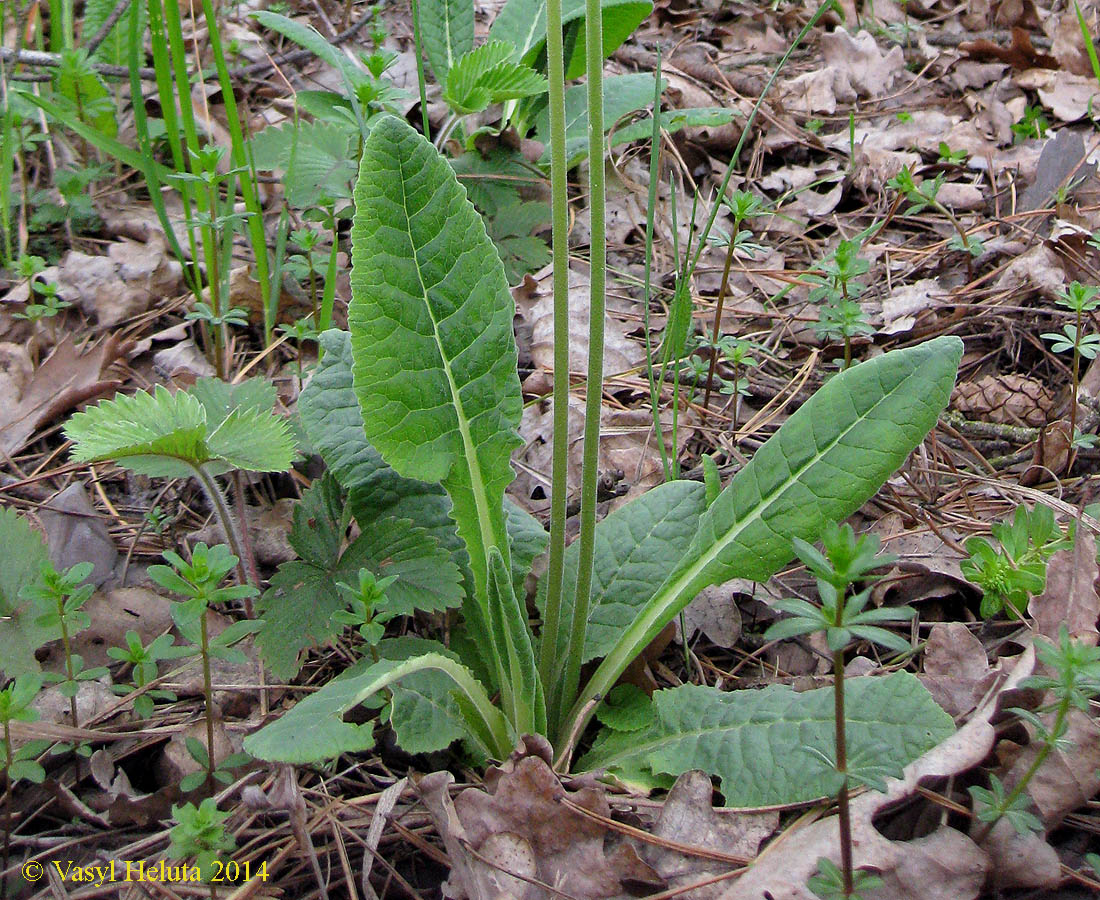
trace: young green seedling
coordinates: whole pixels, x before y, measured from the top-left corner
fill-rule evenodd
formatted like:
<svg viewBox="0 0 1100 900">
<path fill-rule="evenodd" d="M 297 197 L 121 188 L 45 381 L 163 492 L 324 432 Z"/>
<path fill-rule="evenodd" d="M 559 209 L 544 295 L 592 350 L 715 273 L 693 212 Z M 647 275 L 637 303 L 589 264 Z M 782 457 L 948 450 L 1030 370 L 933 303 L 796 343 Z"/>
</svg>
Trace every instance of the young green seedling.
<svg viewBox="0 0 1100 900">
<path fill-rule="evenodd" d="M 233 645 L 259 630 L 263 623 L 252 618 L 234 622 L 215 636 L 210 636 L 208 614 L 214 605 L 255 596 L 259 592 L 250 585 L 219 586 L 228 574 L 237 566 L 238 560 L 224 544 L 210 548 L 200 542 L 193 548 L 191 561 L 187 562 L 171 550 L 163 553 L 170 566 L 158 565 L 149 567 L 148 576 L 159 585 L 186 598 L 172 606 L 172 617 L 180 633 L 191 645 L 186 655 L 198 655 L 201 659 L 205 704 L 206 746 L 192 739 L 187 741 L 187 749 L 203 770 L 187 776 L 181 781 L 181 790 L 193 790 L 206 781 L 208 790 L 213 791 L 217 782 L 231 783 L 230 769 L 245 763 L 249 757 L 236 753 L 217 765 L 214 754 L 214 729 L 215 713 L 211 672 L 211 659 L 221 659 L 240 664 L 247 663 L 247 657 Z"/>
<path fill-rule="evenodd" d="M 173 637 L 169 634 L 160 635 L 147 646 L 142 645 L 140 637 L 136 631 L 128 630 L 125 635 L 126 648 L 111 647 L 106 650 L 108 656 L 131 666 L 132 684 L 115 684 L 112 690 L 123 696 L 134 694 L 133 707 L 135 716 L 141 720 L 152 717 L 156 700 L 174 702 L 177 698 L 173 692 L 160 689 L 142 690 L 158 678 L 158 661 L 182 658 L 193 654 L 193 648 L 174 644 Z"/>
<path fill-rule="evenodd" d="M 91 626 L 91 619 L 82 609 L 95 590 L 94 585 L 86 582 L 94 567 L 90 562 L 80 563 L 60 573 L 50 561 L 42 563 L 37 581 L 25 587 L 21 592 L 22 597 L 34 603 L 39 611 L 34 624 L 44 628 L 54 629 L 61 640 L 64 655 L 65 675 L 49 673 L 44 680 L 57 682 L 62 695 L 68 698 L 73 726 L 79 728 L 76 699 L 80 683 L 98 679 L 109 673 L 106 667 L 84 669 L 82 656 L 72 652 L 72 637 Z M 85 755 L 90 755 L 90 749 L 86 744 L 77 748 Z M 62 749 L 72 749 L 65 745 Z"/>
<path fill-rule="evenodd" d="M 948 245 L 952 249 L 962 250 L 967 253 L 968 278 L 973 280 L 973 260 L 983 252 L 984 246 L 981 240 L 968 234 L 958 219 L 950 209 L 938 199 L 938 193 L 945 180 L 945 173 L 939 172 L 932 181 L 926 179 L 916 184 L 908 165 L 895 176 L 886 182 L 886 186 L 895 189 L 905 197 L 910 205 L 904 214 L 914 215 L 928 208 L 938 211 L 948 219 L 956 233 Z"/>
<path fill-rule="evenodd" d="M 732 234 L 727 238 L 727 248 L 711 336 L 712 345 L 718 344 L 723 307 L 728 291 L 730 273 L 733 257 L 739 253 L 751 259 L 763 249 L 760 245 L 752 242 L 752 232 L 741 228 L 744 221 L 764 214 L 768 210 L 764 200 L 758 196 L 744 191 L 736 191 L 731 195 L 722 199 L 723 205 L 727 207 L 733 218 Z M 705 388 L 703 405 L 705 411 L 709 407 L 709 402 L 717 359 L 717 355 L 712 355 Z"/>
<path fill-rule="evenodd" d="M 831 256 L 817 266 L 817 271 L 806 278 L 815 287 L 808 293 L 810 302 L 821 303 L 819 322 L 814 326 L 818 336 L 842 341 L 844 346 L 844 369 L 850 368 L 852 360 L 851 338 L 863 334 L 873 334 L 874 330 L 868 323 L 858 300 L 866 286 L 858 279 L 869 271 L 869 263 L 860 257 L 862 239 L 841 240 Z"/>
<path fill-rule="evenodd" d="M 378 580 L 368 568 L 361 568 L 358 573 L 358 584 L 354 587 L 344 582 L 336 582 L 337 588 L 349 603 L 350 609 L 337 611 L 333 616 L 336 621 L 356 628 L 367 643 L 374 661 L 379 662 L 379 655 L 376 646 L 383 636 L 385 624 L 401 612 L 387 608 L 386 588 L 397 580 L 397 576 L 388 576 Z"/>
<path fill-rule="evenodd" d="M 1054 552 L 1071 547 L 1073 541 L 1056 525 L 1050 507 L 1039 505 L 1029 512 L 1025 506 L 1018 507 L 1011 522 L 996 522 L 991 528 L 992 536 L 1001 547 L 998 551 L 986 538 L 970 537 L 964 545 L 970 556 L 960 564 L 962 575 L 983 590 L 980 613 L 983 618 L 989 619 L 1004 610 L 1022 619 L 1029 598 L 1042 592 L 1045 584 L 1046 562 Z"/>
<path fill-rule="evenodd" d="M 1076 425 L 1080 378 L 1080 362 L 1082 358 L 1093 360 L 1100 351 L 1100 334 L 1084 334 L 1084 314 L 1093 312 L 1100 304 L 1100 289 L 1073 281 L 1066 290 L 1058 294 L 1057 305 L 1074 312 L 1075 320 L 1073 324 L 1066 324 L 1061 332 L 1042 333 L 1041 337 L 1052 344 L 1051 350 L 1056 353 L 1072 352 L 1071 374 L 1072 378 L 1072 392 L 1070 410 L 1070 430 L 1074 448 L 1091 443 L 1088 439 L 1078 433 Z"/>
<path fill-rule="evenodd" d="M 857 886 L 870 887 L 865 879 L 857 880 L 853 867 L 851 827 L 848 797 L 849 781 L 881 787 L 883 771 L 873 763 L 874 755 L 866 754 L 871 767 L 861 764 L 865 756 L 849 756 L 846 734 L 845 696 L 845 652 L 858 638 L 902 653 L 910 650 L 909 642 L 892 632 L 880 627 L 881 623 L 905 621 L 916 613 L 910 608 L 866 608 L 871 594 L 870 586 L 847 597 L 850 586 L 873 579 L 872 571 L 894 561 L 897 557 L 879 553 L 879 539 L 873 535 L 856 536 L 851 526 L 831 523 L 822 536 L 824 553 L 799 538 L 793 541 L 795 553 L 816 577 L 821 605 L 815 606 L 802 599 L 779 600 L 774 607 L 792 616 L 772 624 L 764 636 L 769 640 L 815 633 L 822 633 L 833 656 L 834 682 L 835 759 L 828 761 L 842 779 L 837 795 L 841 858 L 839 886 L 835 877 L 836 867 L 822 860 L 817 883 L 828 900 L 839 896 L 848 900 L 857 896 Z"/>
<path fill-rule="evenodd" d="M 1042 830 L 1042 823 L 1031 811 L 1031 801 L 1024 791 L 1054 749 L 1067 749 L 1072 745 L 1065 740 L 1071 711 L 1076 710 L 1091 716 L 1091 701 L 1100 694 L 1100 649 L 1070 638 L 1066 624 L 1061 624 L 1057 643 L 1040 637 L 1036 639 L 1037 658 L 1050 674 L 1029 677 L 1020 686 L 1049 692 L 1052 701 L 1039 709 L 1038 713 L 1054 714 L 1050 726 L 1037 713 L 1017 708 L 1011 710 L 1031 725 L 1039 746 L 1032 762 L 1017 783 L 1009 791 L 996 776 L 990 775 L 990 790 L 975 785 L 968 789 L 974 800 L 977 818 L 986 825 L 976 838 L 980 843 L 1000 818 L 1006 818 L 1020 835 Z"/>
<path fill-rule="evenodd" d="M 219 811 L 214 798 L 205 798 L 198 806 L 188 803 L 172 807 L 172 815 L 177 824 L 169 832 L 170 843 L 167 856 L 173 859 L 194 859 L 202 880 L 209 882 L 224 869 L 224 855 L 235 849 L 236 844 L 232 836 L 226 833 L 225 822 L 230 813 Z M 215 887 L 212 882 L 209 887 L 211 900 L 217 897 Z"/>
</svg>

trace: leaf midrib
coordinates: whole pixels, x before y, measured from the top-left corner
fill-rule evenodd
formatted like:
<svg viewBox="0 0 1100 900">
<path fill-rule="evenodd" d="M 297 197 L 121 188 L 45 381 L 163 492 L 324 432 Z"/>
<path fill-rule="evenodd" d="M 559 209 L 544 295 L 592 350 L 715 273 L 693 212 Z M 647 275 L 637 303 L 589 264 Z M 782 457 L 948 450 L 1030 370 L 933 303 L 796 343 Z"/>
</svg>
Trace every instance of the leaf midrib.
<svg viewBox="0 0 1100 900">
<path fill-rule="evenodd" d="M 397 156 L 402 198 L 402 207 L 405 217 L 415 269 L 428 316 L 432 324 L 434 338 L 438 349 L 443 370 L 451 393 L 465 458 L 471 475 L 470 481 L 478 516 L 478 522 L 483 545 L 483 554 L 487 557 L 489 547 L 498 546 L 491 525 L 491 519 L 487 495 L 485 491 L 484 479 L 469 426 L 469 421 L 440 335 L 438 322 L 432 308 L 428 291 L 424 280 L 414 235 L 408 203 L 404 157 Z M 498 548 L 504 554 L 507 548 Z"/>
</svg>

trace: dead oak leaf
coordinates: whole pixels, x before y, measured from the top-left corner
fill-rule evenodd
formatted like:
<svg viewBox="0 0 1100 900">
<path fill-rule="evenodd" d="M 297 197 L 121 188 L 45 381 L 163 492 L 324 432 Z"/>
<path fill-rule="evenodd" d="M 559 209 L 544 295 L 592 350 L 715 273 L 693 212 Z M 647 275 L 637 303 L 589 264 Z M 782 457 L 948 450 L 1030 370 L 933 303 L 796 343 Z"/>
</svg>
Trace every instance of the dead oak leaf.
<svg viewBox="0 0 1100 900">
<path fill-rule="evenodd" d="M 646 884 L 650 889 L 663 883 L 655 871 L 640 859 L 630 844 L 609 842 L 609 831 L 600 823 L 572 809 L 565 800 L 606 818 L 611 813 L 603 788 L 592 785 L 567 791 L 543 757 L 529 754 L 498 774 L 492 793 L 478 788 L 467 788 L 451 801 L 447 789 L 454 777 L 443 771 L 422 778 L 416 787 L 444 841 L 453 869 L 444 895 L 472 900 L 492 900 L 509 894 L 516 900 L 546 900 L 555 895 L 538 884 L 547 884 L 569 896 L 591 898 L 625 897 L 625 885 Z"/>
<path fill-rule="evenodd" d="M 1013 27 L 1011 31 L 1012 39 L 1009 47 L 1002 47 L 988 40 L 982 40 L 959 43 L 959 50 L 971 58 L 982 61 L 996 60 L 1010 65 L 1017 70 L 1037 68 L 1058 69 L 1058 62 L 1054 57 L 1039 52 L 1033 47 L 1029 33 L 1023 28 Z"/>
<path fill-rule="evenodd" d="M 11 457 L 21 451 L 40 427 L 52 423 L 78 405 L 117 390 L 121 382 L 103 379 L 103 373 L 125 350 L 113 334 L 89 351 L 81 353 L 69 337 L 62 341 L 48 358 L 35 372 L 18 402 L 0 408 L 0 452 Z"/>
</svg>

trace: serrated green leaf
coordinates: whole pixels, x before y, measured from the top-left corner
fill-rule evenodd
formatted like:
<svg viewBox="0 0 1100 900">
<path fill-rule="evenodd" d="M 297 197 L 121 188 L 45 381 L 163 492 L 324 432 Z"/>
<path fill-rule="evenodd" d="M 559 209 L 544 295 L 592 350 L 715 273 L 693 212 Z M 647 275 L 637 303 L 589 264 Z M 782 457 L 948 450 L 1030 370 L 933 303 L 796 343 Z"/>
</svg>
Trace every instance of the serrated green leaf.
<svg viewBox="0 0 1100 900">
<path fill-rule="evenodd" d="M 701 483 L 690 481 L 671 481 L 652 489 L 606 516 L 596 526 L 590 614 L 582 662 L 605 655 L 688 549 L 705 506 L 705 489 Z M 562 622 L 571 622 L 577 574 L 579 544 L 575 541 L 566 549 L 563 587 Z M 565 660 L 569 637 L 568 627 L 559 629 L 559 646 L 554 658 Z M 545 612 L 545 583 L 543 579 L 536 602 L 540 612 Z"/>
<path fill-rule="evenodd" d="M 579 762 L 578 769 L 647 767 L 657 773 L 677 775 L 694 768 L 719 776 L 727 806 L 752 807 L 806 802 L 836 793 L 842 777 L 816 760 L 809 747 L 831 759 L 834 744 L 833 693 L 831 687 L 797 693 L 787 685 L 772 685 L 760 691 L 721 692 L 708 687 L 686 685 L 654 694 L 657 721 L 649 730 L 629 734 L 630 739 L 599 747 Z M 887 767 L 900 769 L 954 733 L 954 723 L 913 675 L 902 671 L 888 676 L 846 679 L 848 742 L 854 756 L 863 745 L 877 745 L 876 761 Z"/>
<path fill-rule="evenodd" d="M 357 583 L 359 570 L 366 567 L 378 578 L 398 576 L 386 590 L 389 611 L 402 616 L 418 610 L 435 611 L 460 604 L 462 598 L 461 573 L 448 554 L 429 533 L 405 519 L 378 519 L 340 554 L 344 527 L 339 489 L 330 476 L 312 485 L 295 508 L 289 541 L 302 558 L 283 564 L 271 580 L 271 586 L 257 602 L 266 624 L 257 639 L 262 655 L 276 676 L 287 680 L 298 671 L 302 651 L 335 638 L 343 628 L 334 618 L 334 613 L 347 607 L 336 583 Z"/>
<path fill-rule="evenodd" d="M 606 129 L 610 130 L 620 119 L 652 103 L 655 91 L 655 77 L 648 72 L 607 77 L 604 81 L 604 113 Z M 567 88 L 565 95 L 566 117 L 566 145 L 567 165 L 573 166 L 588 155 L 587 86 L 582 84 Z M 547 145 L 540 163 L 549 164 L 549 121 L 548 110 L 544 109 L 539 115 L 536 122 L 536 138 Z M 618 143 L 614 136 L 613 143 Z"/>
<path fill-rule="evenodd" d="M 140 392 L 131 396 L 119 395 L 73 415 L 64 428 L 65 436 L 74 443 L 72 458 L 79 462 L 115 459 L 142 474 L 165 477 L 190 477 L 194 467 L 210 461 L 211 456 L 205 444 L 207 429 L 205 409 L 196 398 L 183 391 L 173 394 L 158 384 L 152 394 Z"/>
<path fill-rule="evenodd" d="M 445 84 L 450 70 L 462 56 L 472 49 L 474 37 L 474 12 L 472 0 L 418 0 L 422 44 L 438 83 Z"/>
<path fill-rule="evenodd" d="M 509 0 L 494 19 L 489 35 L 490 39 L 508 41 L 516 47 L 515 59 L 532 63 L 545 45 L 546 33 L 546 0 Z M 616 50 L 652 10 L 652 3 L 647 0 L 602 0 L 603 54 L 605 58 Z M 572 41 L 567 64 L 566 78 L 580 77 L 586 70 L 585 31 L 584 26 L 585 0 L 564 0 L 562 7 L 562 25 L 576 29 L 576 39 Z"/>
<path fill-rule="evenodd" d="M 0 569 L 0 670 L 7 679 L 29 672 L 38 672 L 40 668 L 34 652 L 45 643 L 58 636 L 57 629 L 40 627 L 34 622 L 38 611 L 33 600 L 20 597 L 23 590 L 38 580 L 41 565 L 48 560 L 48 552 L 41 535 L 37 532 L 11 508 L 0 507 L 0 545 L 5 549 L 5 560 Z"/>
<path fill-rule="evenodd" d="M 510 99 L 517 99 L 542 93 L 547 89 L 546 78 L 528 66 L 512 61 L 513 48 L 511 44 L 501 41 L 490 41 L 456 59 L 447 76 L 443 94 L 444 100 L 459 114 L 469 114 L 481 111 L 491 104 Z"/>
<path fill-rule="evenodd" d="M 132 396 L 119 395 L 74 415 L 65 426 L 65 434 L 74 444 L 72 455 L 75 461 L 114 460 L 124 467 L 146 475 L 165 477 L 189 477 L 197 467 L 205 467 L 217 474 L 236 467 L 250 471 L 283 471 L 289 468 L 295 455 L 295 447 L 286 421 L 270 412 L 251 408 L 233 411 L 223 420 L 209 421 L 206 409 L 198 398 L 185 391 L 171 393 L 159 384 L 152 394 L 140 392 Z"/>
<path fill-rule="evenodd" d="M 357 188 L 353 237 L 352 299 L 349 317 L 354 362 L 353 374 L 368 439 L 399 474 L 442 483 L 452 502 L 452 516 L 468 550 L 478 597 L 486 596 L 488 550 L 492 545 L 509 554 L 502 507 L 505 486 L 514 478 L 509 455 L 521 443 L 516 431 L 522 410 L 512 323 L 514 305 L 498 258 L 482 223 L 448 165 L 431 144 L 402 120 L 388 116 L 379 119 L 365 143 Z"/>
<path fill-rule="evenodd" d="M 577 700 L 572 713 L 577 716 L 592 696 L 607 692 L 627 665 L 702 588 L 738 577 L 764 581 L 793 557 L 792 539 L 815 540 L 829 521 L 842 521 L 875 493 L 932 428 L 950 396 L 963 346 L 955 337 L 944 337 L 914 347 L 891 352 L 853 367 L 832 378 L 769 439 L 705 511 L 687 552 L 619 639 Z"/>
<path fill-rule="evenodd" d="M 253 137 L 252 144 L 257 169 L 282 172 L 287 202 L 298 208 L 308 208 L 316 205 L 324 198 L 339 200 L 349 197 L 356 169 L 351 139 L 358 136 L 358 129 L 350 122 L 300 122 L 265 128 Z"/>
</svg>

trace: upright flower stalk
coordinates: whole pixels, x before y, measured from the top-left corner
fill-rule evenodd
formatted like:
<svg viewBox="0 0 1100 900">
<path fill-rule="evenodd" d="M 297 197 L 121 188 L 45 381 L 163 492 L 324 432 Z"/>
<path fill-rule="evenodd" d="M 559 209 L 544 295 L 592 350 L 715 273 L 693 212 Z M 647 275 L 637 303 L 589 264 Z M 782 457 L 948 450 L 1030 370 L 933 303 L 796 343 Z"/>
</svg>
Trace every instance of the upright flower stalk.
<svg viewBox="0 0 1100 900">
<path fill-rule="evenodd" d="M 561 606 L 564 572 L 565 528 L 568 486 L 567 470 L 569 393 L 568 217 L 564 56 L 561 0 L 547 0 L 546 11 L 548 90 L 551 160 L 552 225 L 554 325 L 553 441 L 550 534 L 546 611 L 538 669 L 548 692 L 547 709 L 550 722 L 556 722 L 563 705 L 567 706 L 571 699 L 559 693 L 560 681 L 558 677 L 556 651 L 561 624 Z"/>
<path fill-rule="evenodd" d="M 589 195 L 591 222 L 590 322 L 581 495 L 578 572 L 568 656 L 562 686 L 562 696 L 570 701 L 577 693 L 589 610 L 594 553 L 595 519 L 597 494 L 598 458 L 604 348 L 605 283 L 606 267 L 605 212 L 602 9 L 600 0 L 586 0 L 586 32 L 587 100 L 590 174 Z"/>
</svg>

